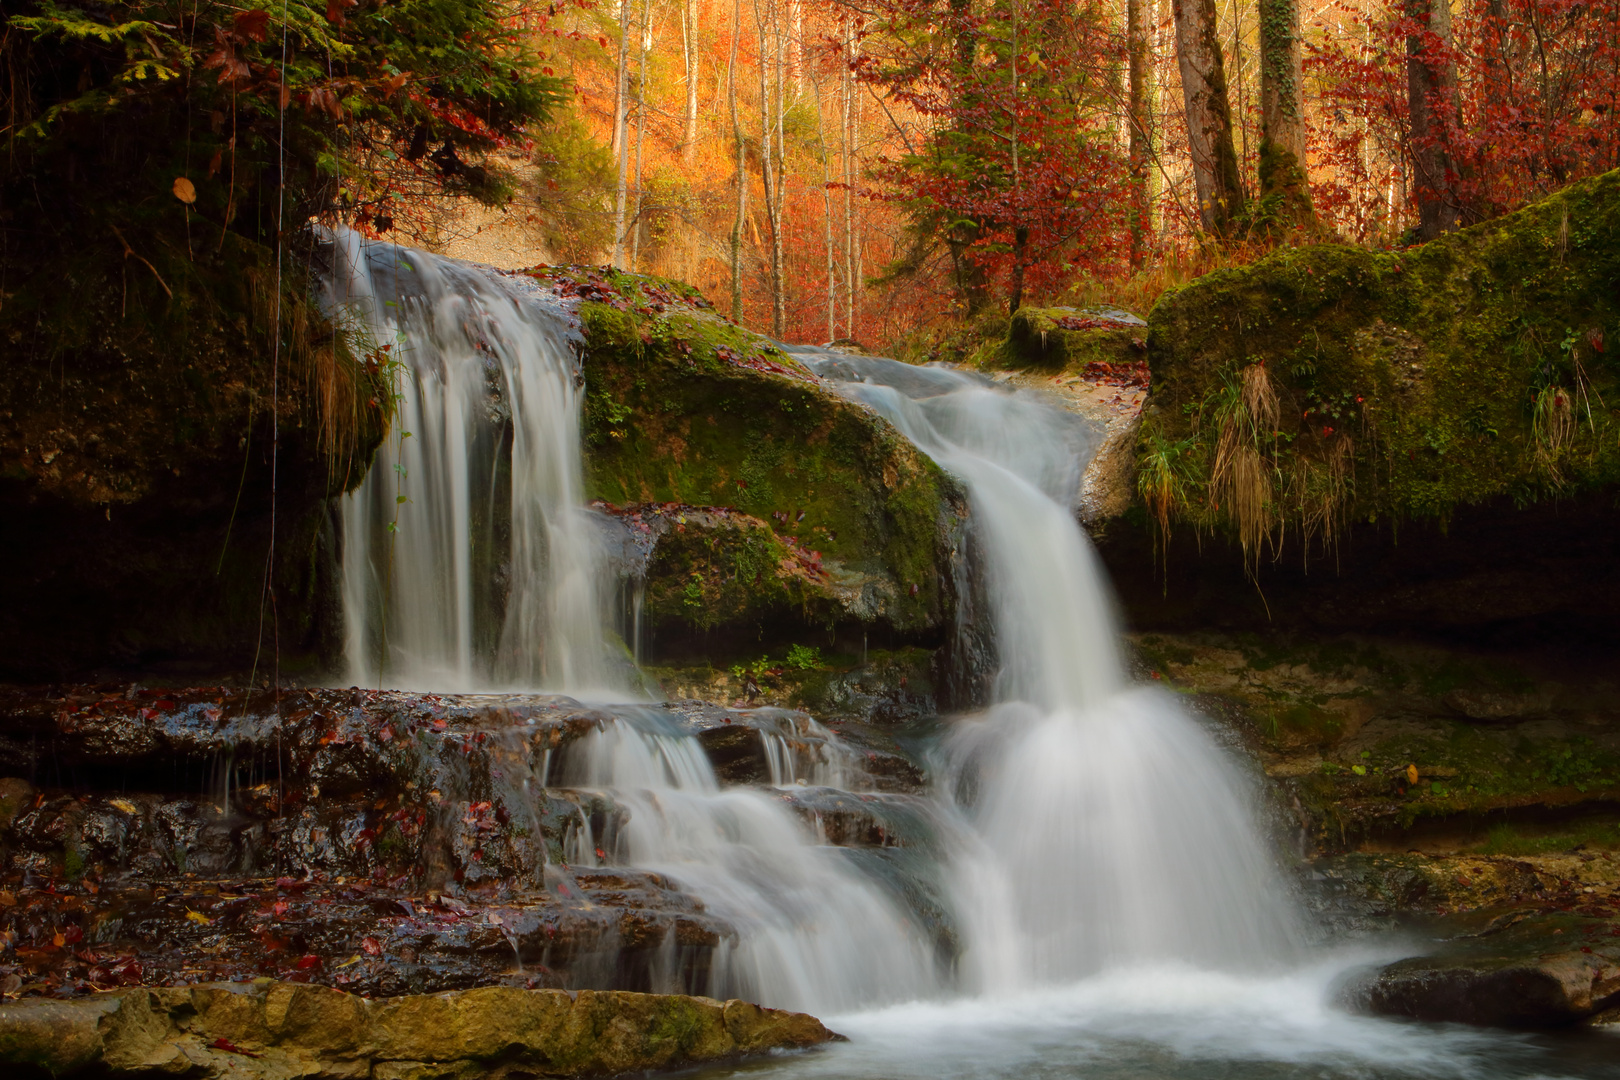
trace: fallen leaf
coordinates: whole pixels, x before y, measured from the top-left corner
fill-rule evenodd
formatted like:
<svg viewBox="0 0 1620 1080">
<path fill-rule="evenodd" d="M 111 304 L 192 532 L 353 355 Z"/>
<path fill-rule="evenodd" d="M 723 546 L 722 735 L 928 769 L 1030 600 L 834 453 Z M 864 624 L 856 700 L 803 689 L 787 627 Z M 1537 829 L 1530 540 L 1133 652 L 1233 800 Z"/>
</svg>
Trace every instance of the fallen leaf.
<svg viewBox="0 0 1620 1080">
<path fill-rule="evenodd" d="M 1406 774 L 1407 780 L 1410 785 L 1414 785 L 1418 782 L 1420 774 L 1418 769 L 1415 764 L 1409 764 L 1406 769 Z"/>
<path fill-rule="evenodd" d="M 186 915 L 186 920 L 202 925 L 209 925 L 213 920 L 197 911 L 187 908 Z"/>
<path fill-rule="evenodd" d="M 336 969 L 340 970 L 354 965 L 359 963 L 362 958 L 360 954 L 355 954 L 342 963 L 336 966 Z"/>
<path fill-rule="evenodd" d="M 196 191 L 192 182 L 183 175 L 175 179 L 172 186 L 172 192 L 177 199 L 188 205 L 194 204 L 196 200 Z M 118 799 L 114 805 L 123 801 Z"/>
<path fill-rule="evenodd" d="M 302 970 L 309 970 L 321 967 L 322 961 L 319 956 L 311 954 L 312 955 L 306 955 L 298 960 L 296 964 L 297 969 Z"/>
<path fill-rule="evenodd" d="M 224 1037 L 219 1037 L 210 1044 L 212 1048 L 252 1058 L 256 1058 L 261 1055 L 237 1047 Z"/>
<path fill-rule="evenodd" d="M 366 937 L 362 939 L 361 945 L 364 952 L 369 955 L 376 956 L 381 954 L 382 950 L 379 942 L 375 939 L 371 937 Z"/>
</svg>

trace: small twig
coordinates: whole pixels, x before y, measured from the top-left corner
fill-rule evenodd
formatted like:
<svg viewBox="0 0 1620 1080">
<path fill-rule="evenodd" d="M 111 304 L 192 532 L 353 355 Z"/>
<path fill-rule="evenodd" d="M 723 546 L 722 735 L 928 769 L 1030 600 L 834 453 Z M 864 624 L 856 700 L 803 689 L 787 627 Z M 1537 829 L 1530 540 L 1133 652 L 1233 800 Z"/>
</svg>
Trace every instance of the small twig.
<svg viewBox="0 0 1620 1080">
<path fill-rule="evenodd" d="M 160 285 L 172 301 L 173 297 L 172 290 L 166 284 L 153 264 L 148 260 L 134 252 L 115 224 L 111 226 L 113 233 L 120 241 L 124 248 L 125 258 L 134 257 L 149 268 Z"/>
</svg>

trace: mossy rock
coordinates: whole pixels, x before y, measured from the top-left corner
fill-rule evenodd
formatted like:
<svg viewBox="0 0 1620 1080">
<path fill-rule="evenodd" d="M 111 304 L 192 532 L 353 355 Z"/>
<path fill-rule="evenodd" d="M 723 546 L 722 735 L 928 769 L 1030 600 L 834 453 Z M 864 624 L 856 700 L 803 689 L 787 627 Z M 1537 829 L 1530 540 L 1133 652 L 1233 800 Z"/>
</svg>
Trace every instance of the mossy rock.
<svg viewBox="0 0 1620 1080">
<path fill-rule="evenodd" d="M 590 271 L 542 269 L 533 273 L 560 283 L 586 281 L 579 313 L 584 333 L 586 475 L 590 496 L 619 507 L 666 504 L 743 514 L 722 531 L 694 529 L 672 536 L 673 547 L 654 557 L 647 593 L 653 614 L 689 631 L 750 626 L 793 608 L 798 625 L 827 627 L 842 620 L 872 624 L 906 635 L 935 634 L 948 624 L 954 602 L 949 564 L 965 521 L 966 504 L 958 485 L 876 413 L 830 391 L 822 381 L 767 339 L 728 323 L 688 287 L 651 278 Z M 828 583 L 765 571 L 782 563 L 789 547 L 813 555 Z"/>
<path fill-rule="evenodd" d="M 1004 345 L 994 357 L 1005 367 L 1082 368 L 1090 362 L 1127 363 L 1142 360 L 1143 327 L 1132 316 L 1109 310 L 1091 310 L 1062 307 L 1042 308 L 1025 306 L 1012 315 Z"/>
<path fill-rule="evenodd" d="M 1203 525 L 1226 522 L 1206 486 L 1217 433 L 1214 401 L 1241 370 L 1262 363 L 1280 400 L 1280 429 L 1262 437 L 1281 477 L 1301 462 L 1314 468 L 1347 439 L 1354 445 L 1353 495 L 1342 509 L 1345 521 L 1448 519 L 1458 507 L 1506 496 L 1521 504 L 1620 481 L 1620 347 L 1620 175 L 1619 170 L 1579 183 L 1516 213 L 1446 236 L 1414 250 L 1387 253 L 1331 244 L 1286 249 L 1251 265 L 1216 271 L 1164 296 L 1149 315 L 1148 346 L 1153 385 L 1139 449 L 1149 455 L 1171 446 L 1182 465 L 1178 512 Z M 1274 508 L 1283 527 L 1299 525 L 1299 508 L 1280 498 Z M 1550 434 L 1549 409 L 1561 414 L 1562 433 Z"/>
<path fill-rule="evenodd" d="M 279 307 L 284 329 L 279 349 L 267 314 L 276 307 L 277 253 L 231 232 L 187 235 L 178 216 L 170 227 L 79 221 L 46 251 L 12 248 L 0 255 L 11 290 L 0 307 L 0 335 L 7 361 L 0 377 L 0 557 L 10 569 L 0 585 L 0 675 L 28 679 L 122 672 L 169 672 L 197 677 L 248 671 L 259 657 L 279 656 L 282 671 L 315 670 L 339 650 L 335 534 L 327 511 L 330 497 L 358 482 L 384 430 L 381 383 L 331 342 L 329 328 L 309 304 L 302 257 L 288 251 Z M 310 359 L 324 349 L 331 396 L 324 436 Z M 268 590 L 265 571 L 274 520 L 276 558 Z"/>
</svg>

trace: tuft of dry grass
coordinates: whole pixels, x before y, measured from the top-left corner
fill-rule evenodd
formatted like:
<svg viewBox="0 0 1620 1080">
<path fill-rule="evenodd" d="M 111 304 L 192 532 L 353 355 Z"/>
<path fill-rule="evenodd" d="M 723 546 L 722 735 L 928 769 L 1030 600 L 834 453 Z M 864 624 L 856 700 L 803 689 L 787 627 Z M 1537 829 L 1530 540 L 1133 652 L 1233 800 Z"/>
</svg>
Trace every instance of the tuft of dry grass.
<svg viewBox="0 0 1620 1080">
<path fill-rule="evenodd" d="M 1555 483 L 1562 483 L 1560 459 L 1573 442 L 1576 430 L 1576 423 L 1572 395 L 1561 386 L 1551 385 L 1537 393 L 1533 411 L 1532 429 L 1536 450 L 1536 458 Z"/>
<path fill-rule="evenodd" d="M 1287 486 L 1288 499 L 1296 511 L 1301 531 L 1304 558 L 1308 561 L 1313 542 L 1319 541 L 1323 550 L 1336 553 L 1339 535 L 1348 523 L 1347 514 L 1355 496 L 1354 460 L 1355 442 L 1348 433 L 1339 433 L 1329 440 L 1322 458 L 1318 461 L 1301 454 L 1294 457 Z"/>
<path fill-rule="evenodd" d="M 1214 459 L 1209 479 L 1213 508 L 1224 511 L 1237 527 L 1240 543 L 1252 574 L 1257 567 L 1263 546 L 1274 541 L 1273 532 L 1279 523 L 1273 483 L 1277 469 L 1274 450 L 1280 407 L 1276 390 L 1263 363 L 1255 363 L 1243 369 L 1222 388 L 1216 407 L 1217 432 Z M 1262 453 L 1262 447 L 1272 448 L 1272 453 Z"/>
</svg>

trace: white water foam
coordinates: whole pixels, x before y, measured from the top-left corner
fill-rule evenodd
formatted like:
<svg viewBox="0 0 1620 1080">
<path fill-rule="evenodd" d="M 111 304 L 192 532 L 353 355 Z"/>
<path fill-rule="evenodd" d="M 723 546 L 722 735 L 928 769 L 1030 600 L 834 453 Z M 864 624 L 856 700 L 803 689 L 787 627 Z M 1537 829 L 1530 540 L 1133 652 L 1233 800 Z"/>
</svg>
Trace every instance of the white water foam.
<svg viewBox="0 0 1620 1080">
<path fill-rule="evenodd" d="M 575 747 L 565 777 L 578 786 L 611 789 L 629 817 L 616 835 L 610 861 L 664 874 L 735 930 L 735 937 L 715 954 L 706 995 L 718 998 L 740 997 L 777 1006 L 826 1013 L 937 994 L 941 982 L 930 943 L 919 924 L 879 885 L 853 868 L 839 849 L 813 843 L 804 823 L 769 789 L 720 786 L 697 741 L 650 716 L 641 722 L 622 716 L 596 730 Z"/>
<path fill-rule="evenodd" d="M 1295 955 L 1300 919 L 1258 824 L 1251 785 L 1236 764 L 1168 694 L 1127 686 L 1106 580 L 1072 510 L 1088 433 L 1060 409 L 1030 394 L 1008 392 L 968 373 L 796 350 L 814 369 L 885 416 L 967 487 L 984 548 L 1000 663 L 994 708 L 963 721 L 950 742 L 950 773 L 985 846 L 958 859 L 956 887 L 966 946 L 961 962 L 966 988 L 1003 994 L 1122 968 L 1175 961 L 1236 972 L 1275 967 Z"/>
<path fill-rule="evenodd" d="M 600 547 L 583 495 L 580 418 L 583 389 L 577 378 L 567 318 L 527 279 L 338 231 L 330 235 L 333 266 L 326 280 L 325 309 L 397 364 L 399 397 L 394 429 L 357 491 L 343 500 L 345 605 L 350 676 L 356 683 L 428 690 L 547 689 L 598 693 L 613 682 L 604 639 Z"/>
</svg>

